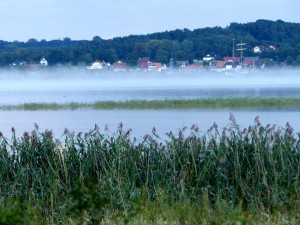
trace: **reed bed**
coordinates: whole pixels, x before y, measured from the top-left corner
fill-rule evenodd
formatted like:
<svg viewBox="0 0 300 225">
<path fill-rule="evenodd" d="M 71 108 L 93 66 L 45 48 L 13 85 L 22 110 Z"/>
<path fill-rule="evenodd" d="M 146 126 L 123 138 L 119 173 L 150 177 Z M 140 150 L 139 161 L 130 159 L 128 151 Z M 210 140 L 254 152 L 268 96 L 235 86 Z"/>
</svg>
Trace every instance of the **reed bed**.
<svg viewBox="0 0 300 225">
<path fill-rule="evenodd" d="M 176 134 L 169 132 L 165 140 L 158 136 L 154 127 L 151 135 L 145 135 L 141 140 L 130 136 L 131 130 L 124 131 L 121 123 L 116 133 L 112 135 L 100 131 L 98 127 L 87 133 L 73 134 L 66 129 L 62 142 L 54 138 L 51 131 L 40 132 L 38 128 L 18 138 L 12 128 L 12 136 L 9 140 L 0 134 L 0 192 L 1 196 L 0 213 L 0 223 L 13 224 L 127 224 L 191 224 L 208 223 L 219 224 L 237 221 L 249 223 L 257 223 L 282 224 L 286 222 L 297 224 L 300 220 L 298 214 L 300 199 L 300 138 L 288 123 L 285 128 L 272 125 L 262 126 L 257 116 L 254 124 L 245 129 L 240 128 L 231 114 L 231 125 L 220 130 L 215 123 L 204 135 L 195 124 L 190 128 L 184 128 Z"/>
<path fill-rule="evenodd" d="M 0 110 L 26 110 L 30 111 L 39 110 L 75 110 L 79 109 L 88 108 L 96 110 L 111 109 L 191 109 L 189 108 L 198 109 L 225 109 L 223 108 L 242 109 L 261 108 L 280 109 L 293 108 L 300 109 L 300 98 L 211 98 L 209 99 L 179 99 L 153 100 L 149 101 L 143 100 L 119 101 L 99 101 L 92 103 L 82 103 L 76 102 L 59 104 L 57 103 L 28 103 L 17 105 L 4 105 L 0 106 Z"/>
</svg>

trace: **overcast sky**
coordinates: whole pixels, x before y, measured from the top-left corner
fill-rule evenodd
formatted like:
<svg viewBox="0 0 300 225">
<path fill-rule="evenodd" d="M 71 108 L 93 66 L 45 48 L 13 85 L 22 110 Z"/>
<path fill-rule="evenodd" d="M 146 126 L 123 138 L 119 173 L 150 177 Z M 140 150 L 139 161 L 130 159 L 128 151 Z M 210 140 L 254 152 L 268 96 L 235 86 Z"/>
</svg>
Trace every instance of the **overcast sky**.
<svg viewBox="0 0 300 225">
<path fill-rule="evenodd" d="M 289 22 L 300 22 L 300 0 L 205 0 L 104 0 L 0 0 L 0 40 L 12 41 L 16 40 L 21 41 L 26 41 L 30 38 L 51 40 L 56 39 L 62 39 L 67 36 L 73 40 L 90 40 L 95 36 L 99 36 L 105 39 L 133 34 L 144 34 L 169 30 L 188 28 L 192 30 L 198 28 L 218 26 L 224 27 L 228 25 L 232 22 L 253 22 L 259 19 L 264 19 L 275 20 L 279 19 Z"/>
</svg>

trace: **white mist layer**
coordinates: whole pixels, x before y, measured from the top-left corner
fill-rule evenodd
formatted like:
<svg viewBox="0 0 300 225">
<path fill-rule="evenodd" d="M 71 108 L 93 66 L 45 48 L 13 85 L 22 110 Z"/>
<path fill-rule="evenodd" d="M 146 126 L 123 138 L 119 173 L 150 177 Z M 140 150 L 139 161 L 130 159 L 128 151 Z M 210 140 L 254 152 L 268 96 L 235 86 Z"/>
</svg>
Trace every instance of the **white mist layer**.
<svg viewBox="0 0 300 225">
<path fill-rule="evenodd" d="M 36 71 L 0 70 L 0 105 L 7 104 L 18 104 L 26 102 L 55 102 L 59 103 L 70 102 L 90 102 L 106 100 L 110 100 L 119 101 L 135 99 L 146 100 L 176 98 L 186 98 L 229 97 L 280 97 L 280 90 L 284 89 L 284 95 L 288 94 L 289 88 L 293 89 L 293 94 L 289 97 L 300 97 L 300 79 L 300 70 L 283 69 L 258 71 L 245 74 L 235 74 L 231 76 L 227 76 L 223 73 L 201 71 L 189 74 L 170 70 L 166 72 L 158 73 L 135 71 L 122 72 L 102 71 L 97 72 L 74 68 L 47 69 Z M 269 94 L 272 89 L 272 95 L 268 96 L 264 96 L 263 92 Z M 219 89 L 224 91 L 218 93 Z"/>
</svg>

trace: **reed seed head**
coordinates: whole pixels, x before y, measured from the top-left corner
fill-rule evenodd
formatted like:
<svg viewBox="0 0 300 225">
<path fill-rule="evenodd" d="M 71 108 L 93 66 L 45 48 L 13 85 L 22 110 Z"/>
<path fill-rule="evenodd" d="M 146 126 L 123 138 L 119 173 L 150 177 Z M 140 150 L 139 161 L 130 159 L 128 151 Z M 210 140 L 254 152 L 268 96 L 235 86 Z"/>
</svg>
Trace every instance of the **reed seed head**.
<svg viewBox="0 0 300 225">
<path fill-rule="evenodd" d="M 34 126 L 35 130 L 39 130 L 39 127 L 37 123 L 35 121 Z"/>
<path fill-rule="evenodd" d="M 69 131 L 66 127 L 64 130 L 64 135 L 70 134 L 69 133 Z"/>
<path fill-rule="evenodd" d="M 232 123 L 236 123 L 236 120 L 233 114 L 231 112 L 230 115 L 229 119 Z"/>
</svg>

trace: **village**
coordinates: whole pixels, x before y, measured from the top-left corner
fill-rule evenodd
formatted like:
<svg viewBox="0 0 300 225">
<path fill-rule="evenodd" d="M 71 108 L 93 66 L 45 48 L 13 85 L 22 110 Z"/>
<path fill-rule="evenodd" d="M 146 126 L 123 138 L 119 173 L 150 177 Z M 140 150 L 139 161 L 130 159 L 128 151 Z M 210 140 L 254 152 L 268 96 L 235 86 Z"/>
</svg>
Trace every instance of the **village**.
<svg viewBox="0 0 300 225">
<path fill-rule="evenodd" d="M 277 47 L 272 45 L 266 46 L 256 46 L 251 49 L 252 52 L 255 56 L 248 57 L 244 55 L 245 48 L 244 47 L 244 43 L 239 44 L 236 50 L 233 45 L 232 56 L 226 56 L 221 60 L 213 54 L 208 54 L 201 59 L 195 59 L 191 61 L 187 60 L 175 60 L 171 58 L 168 64 L 164 64 L 159 62 L 153 62 L 150 57 L 144 57 L 137 59 L 136 66 L 129 65 L 125 62 L 120 60 L 111 64 L 111 63 L 99 60 L 97 60 L 85 67 L 89 71 L 109 71 L 120 72 L 129 71 L 154 72 L 163 72 L 169 70 L 177 70 L 183 72 L 190 73 L 204 71 L 229 72 L 240 71 L 248 71 L 256 69 L 264 69 L 267 63 L 270 63 L 271 59 L 260 58 L 260 54 L 264 52 L 274 52 L 279 51 Z M 39 63 L 15 62 L 10 65 L 11 68 L 20 68 L 30 70 L 35 70 L 54 66 L 49 64 L 46 58 L 42 57 Z M 283 66 L 283 63 L 276 62 L 276 65 L 280 65 Z M 54 65 L 58 67 L 63 65 Z"/>
<path fill-rule="evenodd" d="M 135 67 L 128 67 L 126 63 L 121 61 L 116 62 L 112 65 L 103 61 L 96 60 L 91 66 L 87 66 L 87 70 L 105 70 L 109 69 L 116 72 L 121 71 L 131 70 L 133 69 L 138 71 L 151 72 L 161 72 L 165 71 L 169 69 L 175 69 L 184 72 L 194 72 L 201 71 L 205 70 L 221 72 L 231 72 L 239 70 L 262 69 L 266 68 L 266 59 L 260 59 L 259 54 L 263 52 L 274 52 L 279 51 L 277 47 L 272 45 L 266 46 L 256 46 L 251 49 L 256 56 L 248 57 L 244 57 L 244 51 L 246 50 L 244 47 L 245 43 L 237 44 L 237 49 L 235 49 L 235 45 L 233 43 L 232 56 L 223 57 L 223 60 L 216 60 L 216 56 L 208 54 L 200 60 L 194 59 L 191 64 L 189 60 L 179 60 L 170 59 L 169 63 L 168 65 L 157 62 L 152 62 L 150 57 L 139 58 Z M 239 57 L 235 56 L 235 51 L 239 51 Z"/>
<path fill-rule="evenodd" d="M 139 58 L 135 67 L 129 67 L 125 62 L 119 61 L 112 64 L 97 60 L 87 67 L 88 70 L 112 70 L 116 72 L 121 71 L 134 70 L 146 72 L 161 72 L 172 69 L 178 70 L 184 72 L 212 71 L 223 72 L 231 72 L 239 70 L 264 69 L 266 66 L 266 59 L 260 59 L 259 54 L 263 52 L 274 52 L 279 51 L 277 47 L 272 45 L 266 46 L 256 46 L 252 48 L 252 52 L 257 56 L 248 57 L 244 57 L 244 43 L 236 45 L 239 47 L 236 50 L 233 46 L 233 52 L 232 56 L 223 57 L 223 60 L 216 60 L 216 56 L 208 54 L 200 60 L 194 59 L 192 63 L 189 62 L 189 60 L 179 60 L 181 61 L 170 59 L 170 60 L 168 65 L 157 62 L 152 62 L 150 57 Z M 235 51 L 239 51 L 239 56 L 235 56 Z"/>
</svg>

